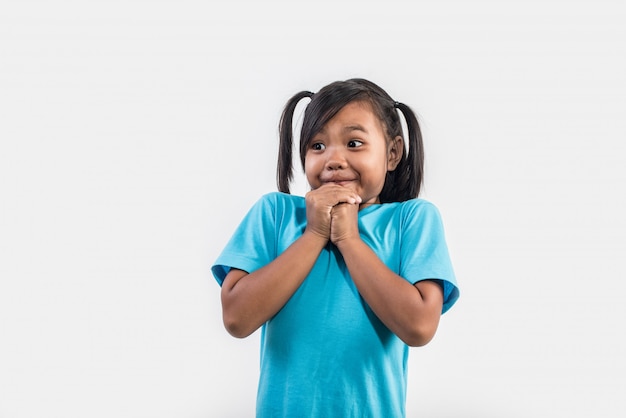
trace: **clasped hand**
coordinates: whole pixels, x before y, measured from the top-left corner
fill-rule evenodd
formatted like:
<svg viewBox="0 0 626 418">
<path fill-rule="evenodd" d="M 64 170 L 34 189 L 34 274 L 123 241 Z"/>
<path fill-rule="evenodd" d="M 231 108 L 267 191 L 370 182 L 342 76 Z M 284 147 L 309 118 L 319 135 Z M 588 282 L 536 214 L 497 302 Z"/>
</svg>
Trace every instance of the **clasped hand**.
<svg viewBox="0 0 626 418">
<path fill-rule="evenodd" d="M 339 242 L 350 238 L 359 237 L 358 226 L 358 212 L 361 199 L 359 195 L 349 187 L 346 187 L 331 183 L 327 183 L 314 190 L 307 193 L 305 197 L 306 202 L 307 225 L 306 229 L 336 244 Z"/>
</svg>

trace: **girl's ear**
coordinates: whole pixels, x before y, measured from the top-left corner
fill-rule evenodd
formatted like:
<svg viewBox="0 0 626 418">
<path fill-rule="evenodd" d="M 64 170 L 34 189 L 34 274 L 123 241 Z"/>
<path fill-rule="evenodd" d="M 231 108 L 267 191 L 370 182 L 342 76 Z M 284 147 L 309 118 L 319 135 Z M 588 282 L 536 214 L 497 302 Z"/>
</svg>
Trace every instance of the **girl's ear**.
<svg viewBox="0 0 626 418">
<path fill-rule="evenodd" d="M 397 136 L 389 142 L 388 149 L 388 161 L 387 159 L 388 167 L 387 167 L 388 171 L 392 171 L 396 169 L 398 165 L 402 158 L 404 151 L 404 141 L 401 136 Z"/>
</svg>

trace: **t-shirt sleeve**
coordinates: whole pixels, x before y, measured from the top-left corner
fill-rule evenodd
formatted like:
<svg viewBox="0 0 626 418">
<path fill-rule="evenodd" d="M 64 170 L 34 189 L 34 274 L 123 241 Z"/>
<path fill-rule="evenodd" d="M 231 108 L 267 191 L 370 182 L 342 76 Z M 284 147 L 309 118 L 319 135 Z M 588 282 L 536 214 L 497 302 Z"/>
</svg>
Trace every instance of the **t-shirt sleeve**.
<svg viewBox="0 0 626 418">
<path fill-rule="evenodd" d="M 408 206 L 403 218 L 401 238 L 401 256 L 400 275 L 414 284 L 420 281 L 429 279 L 439 281 L 442 285 L 444 297 L 442 314 L 449 310 L 459 297 L 459 290 L 450 258 L 440 214 L 438 210 L 432 203 L 422 200 L 415 200 Z"/>
<path fill-rule="evenodd" d="M 212 266 L 211 270 L 220 287 L 231 268 L 237 268 L 250 273 L 266 265 L 276 258 L 276 236 L 274 200 L 272 193 L 264 196 L 252 206 Z"/>
</svg>

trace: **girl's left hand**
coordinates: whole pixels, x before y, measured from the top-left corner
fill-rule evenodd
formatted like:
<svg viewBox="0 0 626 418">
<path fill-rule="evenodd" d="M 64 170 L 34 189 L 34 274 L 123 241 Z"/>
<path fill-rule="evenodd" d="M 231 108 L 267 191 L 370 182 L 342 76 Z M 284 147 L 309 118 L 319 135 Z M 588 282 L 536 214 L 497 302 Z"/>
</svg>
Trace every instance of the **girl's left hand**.
<svg viewBox="0 0 626 418">
<path fill-rule="evenodd" d="M 336 245 L 341 241 L 343 241 L 354 238 L 360 238 L 358 227 L 358 218 L 359 204 L 341 203 L 332 207 L 331 216 L 330 241 Z"/>
</svg>

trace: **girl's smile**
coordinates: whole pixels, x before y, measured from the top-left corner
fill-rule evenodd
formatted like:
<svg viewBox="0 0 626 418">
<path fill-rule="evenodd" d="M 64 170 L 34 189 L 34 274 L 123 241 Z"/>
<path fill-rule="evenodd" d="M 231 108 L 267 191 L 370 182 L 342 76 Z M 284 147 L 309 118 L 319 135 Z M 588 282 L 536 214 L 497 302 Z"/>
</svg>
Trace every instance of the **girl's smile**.
<svg viewBox="0 0 626 418">
<path fill-rule="evenodd" d="M 384 126 L 375 114 L 368 102 L 356 101 L 346 105 L 313 137 L 305 156 L 305 174 L 312 189 L 316 189 L 322 185 L 332 183 L 351 188 L 362 198 L 361 208 L 379 202 L 379 195 L 384 185 L 387 172 L 395 169 L 402 155 L 403 143 L 401 136 L 388 141 L 384 133 Z"/>
</svg>

